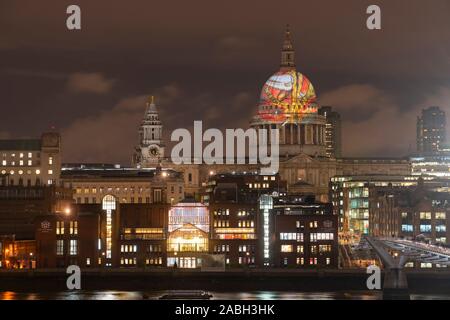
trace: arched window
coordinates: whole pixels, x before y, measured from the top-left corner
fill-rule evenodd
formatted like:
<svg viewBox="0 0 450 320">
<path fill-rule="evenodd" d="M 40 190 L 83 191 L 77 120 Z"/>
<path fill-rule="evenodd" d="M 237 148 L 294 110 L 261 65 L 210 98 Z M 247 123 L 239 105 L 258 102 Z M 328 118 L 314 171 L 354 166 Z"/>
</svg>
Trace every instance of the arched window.
<svg viewBox="0 0 450 320">
<path fill-rule="evenodd" d="M 102 202 L 102 209 L 105 210 L 115 210 L 116 208 L 116 200 L 114 196 L 110 195 L 106 195 L 103 199 Z"/>
</svg>

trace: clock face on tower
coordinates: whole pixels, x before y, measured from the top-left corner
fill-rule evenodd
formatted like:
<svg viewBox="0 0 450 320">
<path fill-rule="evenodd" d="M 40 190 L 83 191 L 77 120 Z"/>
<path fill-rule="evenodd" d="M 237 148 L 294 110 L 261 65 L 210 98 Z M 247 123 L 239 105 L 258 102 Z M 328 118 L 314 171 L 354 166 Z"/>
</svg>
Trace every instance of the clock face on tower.
<svg viewBox="0 0 450 320">
<path fill-rule="evenodd" d="M 159 149 L 156 147 L 154 146 L 149 149 L 149 154 L 152 156 L 158 156 L 159 154 Z"/>
</svg>

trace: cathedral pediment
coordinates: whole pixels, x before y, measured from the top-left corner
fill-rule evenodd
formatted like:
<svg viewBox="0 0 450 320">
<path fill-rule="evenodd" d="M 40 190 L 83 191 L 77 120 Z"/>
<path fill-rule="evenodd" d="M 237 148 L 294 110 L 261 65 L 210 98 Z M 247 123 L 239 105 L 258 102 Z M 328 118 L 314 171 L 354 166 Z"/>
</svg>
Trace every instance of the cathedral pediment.
<svg viewBox="0 0 450 320">
<path fill-rule="evenodd" d="M 287 158 L 282 159 L 284 158 L 280 157 L 280 163 L 289 164 L 298 164 L 311 163 L 315 162 L 315 159 L 308 155 L 303 153 L 296 155 L 286 159 Z"/>
</svg>

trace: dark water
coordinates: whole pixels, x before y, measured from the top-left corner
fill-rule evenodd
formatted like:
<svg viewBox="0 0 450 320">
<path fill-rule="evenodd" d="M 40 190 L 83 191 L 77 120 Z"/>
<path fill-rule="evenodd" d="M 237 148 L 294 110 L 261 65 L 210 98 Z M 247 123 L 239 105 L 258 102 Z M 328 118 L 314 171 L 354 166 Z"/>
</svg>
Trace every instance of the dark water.
<svg viewBox="0 0 450 320">
<path fill-rule="evenodd" d="M 381 292 L 363 292 L 359 291 L 351 292 L 291 292 L 269 291 L 255 291 L 253 292 L 210 292 L 215 300 L 229 300 L 233 299 L 242 300 L 377 300 L 381 299 Z M 38 293 L 29 293 L 5 291 L 0 292 L 0 300 L 142 300 L 145 294 L 147 299 L 157 299 L 166 292 L 164 291 L 143 292 L 137 291 L 73 291 Z M 411 300 L 450 300 L 450 294 L 411 294 Z"/>
</svg>

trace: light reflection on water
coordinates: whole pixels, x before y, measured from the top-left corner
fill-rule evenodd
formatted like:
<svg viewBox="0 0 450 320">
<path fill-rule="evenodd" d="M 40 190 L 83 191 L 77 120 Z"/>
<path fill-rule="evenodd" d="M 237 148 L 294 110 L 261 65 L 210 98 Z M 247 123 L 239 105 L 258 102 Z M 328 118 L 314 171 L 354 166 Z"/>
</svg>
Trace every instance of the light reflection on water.
<svg viewBox="0 0 450 320">
<path fill-rule="evenodd" d="M 253 292 L 210 292 L 215 300 L 378 300 L 382 298 L 381 292 L 363 292 L 359 291 L 351 292 L 293 292 L 271 291 L 255 291 Z M 0 293 L 0 300 L 128 300 L 157 299 L 166 292 L 164 291 L 143 292 L 139 291 L 85 291 L 82 290 L 78 291 L 47 292 L 43 293 L 29 293 L 5 291 Z M 435 294 L 411 294 L 411 300 L 450 300 L 450 295 L 446 294 L 441 295 Z"/>
</svg>

